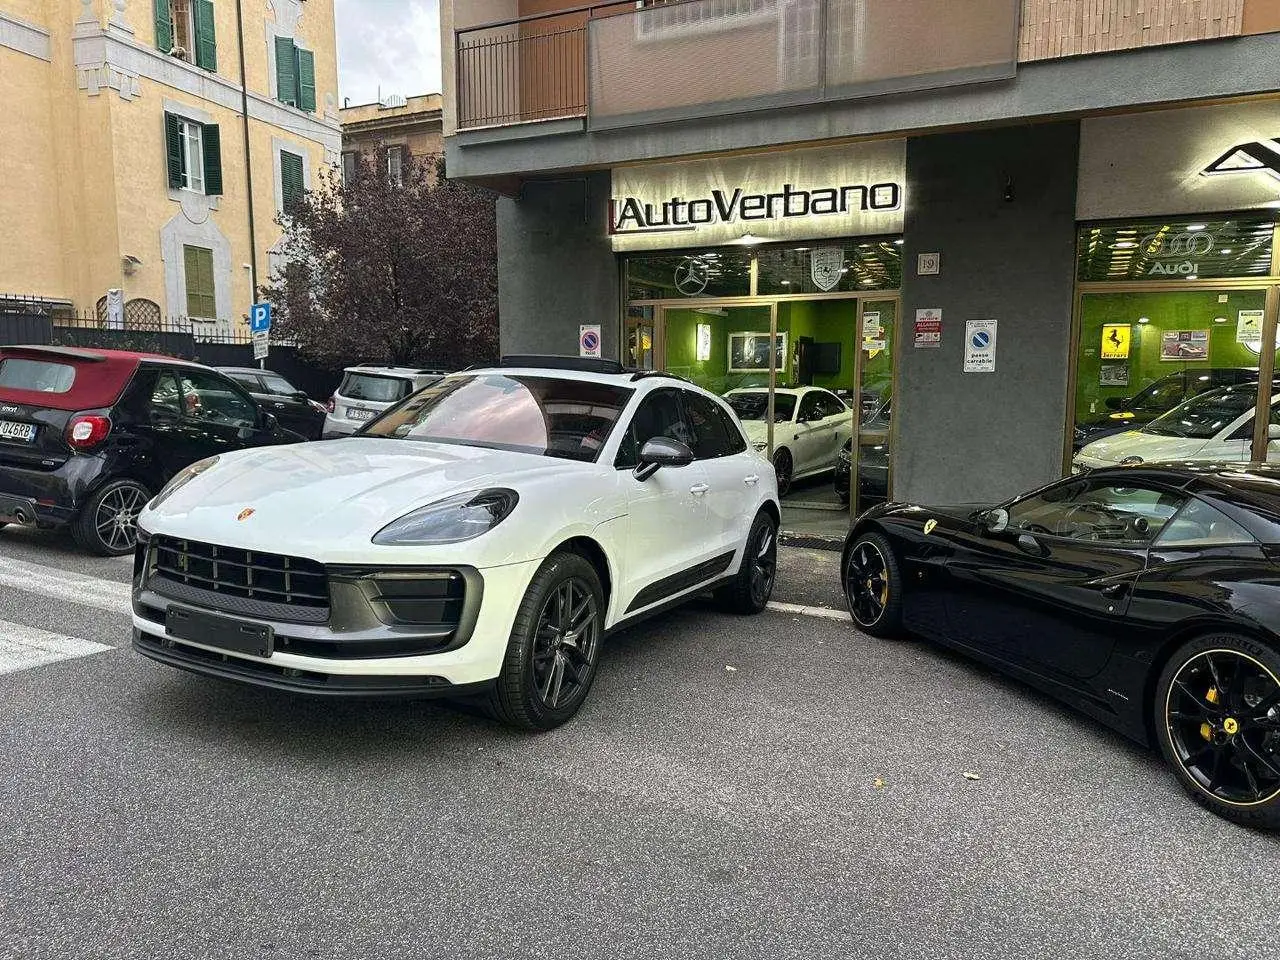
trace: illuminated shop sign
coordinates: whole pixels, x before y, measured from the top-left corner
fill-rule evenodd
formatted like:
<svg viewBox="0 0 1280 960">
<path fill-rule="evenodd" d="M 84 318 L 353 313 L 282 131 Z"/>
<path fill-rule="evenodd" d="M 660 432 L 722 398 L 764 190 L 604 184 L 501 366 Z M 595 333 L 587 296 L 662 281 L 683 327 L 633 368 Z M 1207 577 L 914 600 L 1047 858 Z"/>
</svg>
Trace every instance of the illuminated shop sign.
<svg viewBox="0 0 1280 960">
<path fill-rule="evenodd" d="M 1262 173 L 1280 180 L 1280 143 L 1276 140 L 1263 140 L 1244 143 L 1237 145 L 1217 159 L 1201 172 L 1206 176 L 1233 175 Z"/>
<path fill-rule="evenodd" d="M 714 188 L 709 198 L 687 199 L 678 196 L 658 204 L 644 202 L 635 196 L 611 200 L 610 227 L 612 234 L 665 232 L 670 233 L 689 233 L 704 225 L 743 223 L 801 217 L 814 217 L 872 211 L 895 211 L 901 208 L 902 188 L 898 183 L 854 184 L 805 190 L 786 182 L 779 191 L 772 193 L 747 193 L 740 187 L 730 192 Z"/>
<path fill-rule="evenodd" d="M 614 169 L 608 228 L 614 250 L 623 251 L 896 234 L 902 233 L 905 198 L 905 141 L 885 141 Z"/>
</svg>

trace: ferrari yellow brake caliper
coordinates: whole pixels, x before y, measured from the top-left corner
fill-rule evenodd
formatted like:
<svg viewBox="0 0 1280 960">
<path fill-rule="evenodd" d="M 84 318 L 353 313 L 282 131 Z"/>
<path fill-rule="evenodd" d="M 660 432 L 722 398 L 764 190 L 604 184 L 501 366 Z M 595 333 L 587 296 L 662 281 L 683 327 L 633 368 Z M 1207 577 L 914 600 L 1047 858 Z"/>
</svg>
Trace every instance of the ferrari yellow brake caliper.
<svg viewBox="0 0 1280 960">
<path fill-rule="evenodd" d="M 1200 731 L 1202 737 L 1208 742 L 1212 737 L 1212 727 L 1207 722 L 1201 724 Z M 1210 703 L 1217 704 L 1219 699 L 1219 693 L 1215 687 L 1211 687 L 1206 694 L 1206 700 Z"/>
</svg>

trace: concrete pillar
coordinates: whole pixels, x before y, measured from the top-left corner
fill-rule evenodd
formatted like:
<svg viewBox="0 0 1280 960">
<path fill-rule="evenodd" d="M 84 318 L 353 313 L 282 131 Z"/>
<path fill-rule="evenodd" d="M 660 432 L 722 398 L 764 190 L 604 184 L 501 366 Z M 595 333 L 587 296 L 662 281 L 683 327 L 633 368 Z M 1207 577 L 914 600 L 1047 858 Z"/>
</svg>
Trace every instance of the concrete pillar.
<svg viewBox="0 0 1280 960">
<path fill-rule="evenodd" d="M 897 498 L 937 504 L 998 500 L 1061 476 L 1063 460 L 1075 267 L 1075 208 L 1079 128 L 1072 122 L 917 138 L 908 143 L 902 340 L 898 393 L 895 402 L 894 492 Z M 994 373 L 963 373 L 965 321 L 978 318 L 999 320 Z M 942 343 L 939 349 L 915 349 L 912 334 L 917 308 L 942 308 Z M 941 253 L 939 276 L 917 276 L 917 254 Z"/>
</svg>

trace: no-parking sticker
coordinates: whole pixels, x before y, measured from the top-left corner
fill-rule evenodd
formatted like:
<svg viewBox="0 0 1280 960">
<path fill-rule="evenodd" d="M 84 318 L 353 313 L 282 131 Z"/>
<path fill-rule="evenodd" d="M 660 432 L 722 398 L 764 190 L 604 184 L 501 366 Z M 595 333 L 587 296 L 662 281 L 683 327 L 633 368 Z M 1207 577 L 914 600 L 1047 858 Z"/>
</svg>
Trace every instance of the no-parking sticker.
<svg viewBox="0 0 1280 960">
<path fill-rule="evenodd" d="M 964 366 L 964 372 L 988 373 L 994 372 L 997 326 L 997 321 L 992 318 L 966 321 L 966 332 Z"/>
<path fill-rule="evenodd" d="M 601 354 L 601 325 L 580 325 L 580 357 L 600 358 Z"/>
</svg>

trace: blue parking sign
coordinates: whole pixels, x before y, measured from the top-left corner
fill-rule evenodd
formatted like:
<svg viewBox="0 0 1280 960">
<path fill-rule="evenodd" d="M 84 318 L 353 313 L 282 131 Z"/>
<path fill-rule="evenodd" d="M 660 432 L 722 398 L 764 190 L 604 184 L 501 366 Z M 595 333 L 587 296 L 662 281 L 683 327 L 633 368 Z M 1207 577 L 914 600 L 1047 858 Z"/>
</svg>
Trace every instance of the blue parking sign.
<svg viewBox="0 0 1280 960">
<path fill-rule="evenodd" d="M 271 326 L 271 303 L 254 303 L 250 310 L 250 322 L 251 332 L 256 333 L 269 331 Z"/>
</svg>

